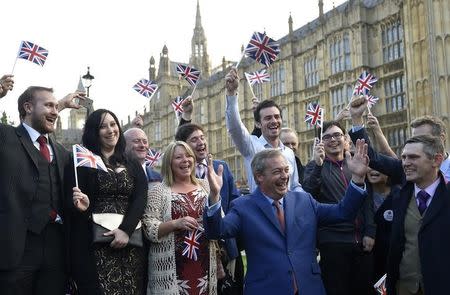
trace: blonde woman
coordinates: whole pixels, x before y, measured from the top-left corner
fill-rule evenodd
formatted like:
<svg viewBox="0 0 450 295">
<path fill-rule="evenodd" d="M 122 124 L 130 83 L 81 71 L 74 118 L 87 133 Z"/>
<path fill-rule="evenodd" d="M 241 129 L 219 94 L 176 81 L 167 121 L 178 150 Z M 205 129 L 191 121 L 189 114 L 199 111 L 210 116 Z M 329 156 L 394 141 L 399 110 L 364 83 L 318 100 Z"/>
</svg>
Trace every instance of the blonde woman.
<svg viewBox="0 0 450 295">
<path fill-rule="evenodd" d="M 216 248 L 206 237 L 202 224 L 203 211 L 205 207 L 210 190 L 207 181 L 195 178 L 195 155 L 189 146 L 185 142 L 177 141 L 168 145 L 164 153 L 162 164 L 162 172 L 163 182 L 157 185 L 149 192 L 148 201 L 143 220 L 146 234 L 151 242 L 149 253 L 149 276 L 147 294 L 217 294 L 216 259 Z M 213 192 L 218 193 L 215 187 Z"/>
</svg>

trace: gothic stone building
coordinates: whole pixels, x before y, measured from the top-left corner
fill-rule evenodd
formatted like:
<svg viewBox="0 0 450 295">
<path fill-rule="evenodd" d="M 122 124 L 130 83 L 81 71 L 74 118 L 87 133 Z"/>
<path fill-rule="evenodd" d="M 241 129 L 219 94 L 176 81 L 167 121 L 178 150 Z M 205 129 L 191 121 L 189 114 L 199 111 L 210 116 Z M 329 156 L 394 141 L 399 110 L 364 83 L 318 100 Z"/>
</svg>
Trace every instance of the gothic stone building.
<svg viewBox="0 0 450 295">
<path fill-rule="evenodd" d="M 286 35 L 280 39 L 281 54 L 269 69 L 271 82 L 252 86 L 257 97 L 274 99 L 282 107 L 283 125 L 295 129 L 299 135 L 301 160 L 304 164 L 311 158 L 314 129 L 303 121 L 307 103 L 317 102 L 325 108 L 326 119 L 331 119 L 348 104 L 355 81 L 363 70 L 368 70 L 380 79 L 371 93 L 381 98 L 371 111 L 376 115 L 391 146 L 397 153 L 410 133 L 408 122 L 417 117 L 427 114 L 441 117 L 449 128 L 450 98 L 450 2 L 446 0 L 351 0 L 327 12 L 323 13 L 323 0 L 318 0 L 319 14 L 317 19 L 297 29 L 293 29 L 293 18 L 289 16 Z M 205 32 L 202 27 L 199 6 L 197 2 L 196 23 L 192 40 L 192 52 L 188 63 L 202 71 L 202 79 L 197 86 L 193 122 L 201 124 L 205 128 L 210 150 L 216 158 L 228 161 L 238 183 L 246 183 L 242 158 L 227 133 L 224 117 L 225 103 L 224 76 L 235 63 L 224 59 L 218 68 L 210 68 Z M 177 77 L 175 69 L 177 62 L 170 61 L 168 47 L 163 47 L 157 71 L 154 58 L 150 59 L 149 78 L 157 81 L 159 89 L 144 111 L 144 130 L 148 135 L 152 148 L 163 149 L 173 138 L 178 123 L 170 103 L 177 96 L 192 91 Z M 243 78 L 239 90 L 239 107 L 244 124 L 251 130 L 253 125 L 251 102 L 252 95 L 248 85 Z M 239 66 L 240 77 L 244 77 L 244 72 L 259 70 L 262 66 L 249 59 L 244 59 Z"/>
</svg>

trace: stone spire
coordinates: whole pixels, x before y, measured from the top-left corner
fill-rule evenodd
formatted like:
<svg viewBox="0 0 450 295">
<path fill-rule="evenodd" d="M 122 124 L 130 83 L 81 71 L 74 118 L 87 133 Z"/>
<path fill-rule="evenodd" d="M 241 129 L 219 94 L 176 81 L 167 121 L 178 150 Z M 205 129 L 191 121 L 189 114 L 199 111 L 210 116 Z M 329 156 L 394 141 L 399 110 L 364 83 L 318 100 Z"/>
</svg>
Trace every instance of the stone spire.
<svg viewBox="0 0 450 295">
<path fill-rule="evenodd" d="M 289 27 L 289 34 L 292 34 L 293 32 L 293 20 L 290 12 L 288 21 Z"/>
<path fill-rule="evenodd" d="M 155 60 L 153 56 L 151 56 L 149 63 L 150 63 L 149 70 L 149 78 L 150 80 L 154 80 L 156 79 L 156 75 Z"/>
<path fill-rule="evenodd" d="M 162 51 L 160 55 L 160 59 L 158 73 L 158 77 L 169 76 L 170 72 L 170 61 L 168 55 L 168 49 L 166 45 L 164 45 Z"/>
<path fill-rule="evenodd" d="M 324 3 L 323 5 L 323 0 L 319 0 L 318 2 L 319 10 L 319 18 L 322 18 L 323 16 L 323 7 Z M 333 1 L 333 5 L 334 7 L 334 3 Z"/>
<path fill-rule="evenodd" d="M 201 71 L 201 77 L 206 78 L 210 76 L 210 71 L 211 71 L 210 67 L 209 56 L 207 52 L 207 41 L 205 35 L 204 30 L 201 23 L 201 19 L 199 1 L 197 0 L 197 4 L 196 19 L 195 25 L 194 32 L 191 43 L 191 51 L 190 64 Z"/>
</svg>

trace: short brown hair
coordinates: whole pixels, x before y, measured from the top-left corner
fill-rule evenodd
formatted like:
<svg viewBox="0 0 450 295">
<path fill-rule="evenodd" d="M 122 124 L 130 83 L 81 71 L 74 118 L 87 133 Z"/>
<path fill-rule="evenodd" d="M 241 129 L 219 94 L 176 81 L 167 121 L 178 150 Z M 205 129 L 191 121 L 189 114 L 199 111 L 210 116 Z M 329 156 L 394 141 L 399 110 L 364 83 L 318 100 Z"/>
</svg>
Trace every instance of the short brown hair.
<svg viewBox="0 0 450 295">
<path fill-rule="evenodd" d="M 446 128 L 444 123 L 440 118 L 426 115 L 421 117 L 417 118 L 410 123 L 410 127 L 412 128 L 416 128 L 423 125 L 430 125 L 432 128 L 431 135 L 439 137 L 443 134 L 444 134 L 446 138 Z"/>
<path fill-rule="evenodd" d="M 51 88 L 44 87 L 40 86 L 30 86 L 19 96 L 18 101 L 18 109 L 20 118 L 22 119 L 26 116 L 26 112 L 24 107 L 23 105 L 27 102 L 35 103 L 34 102 L 36 92 L 42 91 L 46 91 L 52 93 L 53 93 L 53 89 Z"/>
<path fill-rule="evenodd" d="M 405 144 L 420 143 L 423 145 L 423 151 L 427 156 L 429 159 L 433 158 L 436 154 L 440 154 L 444 155 L 444 147 L 442 142 L 440 138 L 436 136 L 428 135 L 429 134 L 425 135 L 420 135 L 412 137 L 406 140 Z"/>
</svg>

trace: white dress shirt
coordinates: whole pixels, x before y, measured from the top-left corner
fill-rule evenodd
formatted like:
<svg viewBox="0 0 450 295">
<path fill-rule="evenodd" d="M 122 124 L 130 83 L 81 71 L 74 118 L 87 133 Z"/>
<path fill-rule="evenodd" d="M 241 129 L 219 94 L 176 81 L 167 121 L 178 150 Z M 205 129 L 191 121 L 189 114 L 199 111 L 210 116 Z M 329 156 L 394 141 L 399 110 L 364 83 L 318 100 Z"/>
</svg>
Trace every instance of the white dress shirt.
<svg viewBox="0 0 450 295">
<path fill-rule="evenodd" d="M 226 109 L 225 116 L 227 129 L 231 136 L 235 145 L 242 155 L 244 159 L 244 163 L 246 171 L 250 192 L 253 192 L 257 186 L 252 173 L 251 162 L 255 154 L 267 148 L 273 148 L 262 135 L 260 138 L 250 134 L 242 122 L 240 116 L 238 108 L 237 96 L 226 96 Z M 294 152 L 289 148 L 284 146 L 281 142 L 281 140 L 278 148 L 289 163 L 289 172 L 290 176 L 289 181 L 289 189 L 293 191 L 303 191 L 299 183 L 299 179 Z"/>
</svg>

